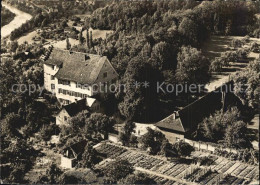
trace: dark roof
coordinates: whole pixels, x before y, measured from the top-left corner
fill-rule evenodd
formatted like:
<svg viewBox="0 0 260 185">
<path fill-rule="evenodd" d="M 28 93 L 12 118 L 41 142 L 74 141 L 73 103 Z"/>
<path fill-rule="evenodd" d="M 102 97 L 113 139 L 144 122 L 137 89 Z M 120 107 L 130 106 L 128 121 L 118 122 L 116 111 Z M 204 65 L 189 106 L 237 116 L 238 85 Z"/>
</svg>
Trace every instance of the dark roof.
<svg viewBox="0 0 260 185">
<path fill-rule="evenodd" d="M 80 155 L 82 155 L 85 149 L 86 143 L 87 145 L 87 140 L 82 140 L 78 142 L 71 145 L 63 150 L 65 153 L 68 149 L 68 153 L 67 157 L 72 158 L 76 158 Z"/>
<path fill-rule="evenodd" d="M 86 103 L 86 99 L 80 99 L 82 100 L 78 100 L 78 101 L 67 105 L 63 107 L 71 117 L 75 116 L 76 115 L 80 112 L 84 110 L 85 110 L 89 111 L 87 109 L 88 107 Z"/>
<path fill-rule="evenodd" d="M 222 97 L 222 91 L 224 91 L 227 89 L 223 89 L 227 86 L 232 90 L 233 86 L 232 82 L 225 84 L 224 85 L 209 93 L 197 100 L 178 111 L 172 114 L 155 124 L 157 127 L 168 130 L 185 133 L 188 131 L 193 129 L 197 127 L 198 123 L 200 123 L 204 118 L 209 116 L 214 113 L 215 113 L 216 110 L 220 110 L 223 106 Z M 238 99 L 233 93 L 228 91 L 226 94 L 225 101 L 225 107 L 228 107 L 240 103 Z M 175 113 L 175 118 L 174 120 L 174 115 Z"/>
<path fill-rule="evenodd" d="M 170 115 L 164 119 L 160 121 L 157 124 L 156 122 L 156 126 L 160 128 L 164 128 L 170 130 L 174 130 L 178 132 L 182 132 L 184 133 L 185 131 L 180 118 L 176 119 L 174 119 L 174 115 L 172 114 Z"/>
<path fill-rule="evenodd" d="M 76 82 L 83 84 L 94 84 L 98 76 L 103 65 L 107 59 L 107 57 L 105 56 L 96 55 L 78 52 L 74 52 L 72 51 L 53 48 L 51 53 L 49 57 L 44 63 L 46 64 L 53 65 L 57 65 L 61 67 L 55 76 L 59 79 L 68 80 Z"/>
</svg>

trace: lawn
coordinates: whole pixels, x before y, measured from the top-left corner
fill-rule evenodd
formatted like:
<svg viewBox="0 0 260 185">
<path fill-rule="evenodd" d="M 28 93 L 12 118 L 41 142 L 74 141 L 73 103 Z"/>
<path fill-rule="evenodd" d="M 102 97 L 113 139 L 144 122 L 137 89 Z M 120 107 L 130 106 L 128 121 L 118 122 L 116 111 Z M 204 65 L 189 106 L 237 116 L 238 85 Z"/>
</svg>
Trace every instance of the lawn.
<svg viewBox="0 0 260 185">
<path fill-rule="evenodd" d="M 21 37 L 17 40 L 19 45 L 24 43 L 25 41 L 29 42 L 27 43 L 30 44 L 34 43 L 33 38 L 33 37 L 38 36 L 39 36 L 37 32 L 35 31 L 33 31 Z"/>
</svg>

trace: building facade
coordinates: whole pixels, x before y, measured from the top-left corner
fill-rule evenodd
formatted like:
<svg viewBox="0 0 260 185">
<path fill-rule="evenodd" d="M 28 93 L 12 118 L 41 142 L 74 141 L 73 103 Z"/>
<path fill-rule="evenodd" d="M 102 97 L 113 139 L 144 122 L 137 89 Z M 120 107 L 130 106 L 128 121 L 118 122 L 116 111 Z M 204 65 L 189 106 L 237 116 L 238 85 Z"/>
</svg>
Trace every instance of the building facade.
<svg viewBox="0 0 260 185">
<path fill-rule="evenodd" d="M 103 94 L 111 92 L 115 87 L 116 82 L 118 77 L 117 73 L 106 56 L 94 55 L 85 53 L 75 52 L 53 48 L 50 52 L 49 56 L 47 56 L 44 62 L 44 83 L 45 89 L 55 94 L 57 98 L 61 104 L 66 105 L 84 98 L 91 97 L 96 94 Z"/>
</svg>

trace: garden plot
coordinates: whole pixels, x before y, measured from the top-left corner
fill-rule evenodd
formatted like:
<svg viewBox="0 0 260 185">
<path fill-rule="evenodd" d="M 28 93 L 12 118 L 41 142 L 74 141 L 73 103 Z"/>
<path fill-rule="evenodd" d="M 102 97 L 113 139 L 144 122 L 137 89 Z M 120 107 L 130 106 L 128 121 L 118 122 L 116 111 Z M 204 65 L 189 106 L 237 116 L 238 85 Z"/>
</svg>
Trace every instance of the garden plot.
<svg viewBox="0 0 260 185">
<path fill-rule="evenodd" d="M 103 167 L 110 163 L 111 159 L 120 160 L 128 160 L 134 166 L 136 170 L 145 173 L 156 176 L 156 180 L 160 184 L 176 184 L 180 182 L 196 182 L 200 184 L 225 184 L 248 183 L 253 179 L 257 180 L 259 171 L 256 167 L 233 161 L 228 160 L 222 157 L 215 158 L 213 165 L 208 166 L 208 168 L 194 166 L 197 168 L 192 170 L 192 166 L 186 164 L 168 161 L 155 156 L 151 156 L 141 151 L 135 150 L 128 148 L 108 143 L 102 143 L 96 147 L 96 150 L 101 153 L 105 154 L 109 157 L 110 156 L 109 160 L 106 160 L 98 165 Z M 212 169 L 213 171 L 209 170 Z"/>
</svg>

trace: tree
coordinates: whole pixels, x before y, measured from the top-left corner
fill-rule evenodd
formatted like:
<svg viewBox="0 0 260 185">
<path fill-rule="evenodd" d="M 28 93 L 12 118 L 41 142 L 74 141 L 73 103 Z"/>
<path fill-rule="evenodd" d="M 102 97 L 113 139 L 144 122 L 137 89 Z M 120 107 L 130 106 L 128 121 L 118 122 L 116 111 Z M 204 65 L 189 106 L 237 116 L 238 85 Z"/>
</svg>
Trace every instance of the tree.
<svg viewBox="0 0 260 185">
<path fill-rule="evenodd" d="M 216 58 L 211 62 L 210 66 L 210 70 L 214 72 L 220 72 L 221 71 L 223 67 L 223 63 L 221 58 Z"/>
<path fill-rule="evenodd" d="M 129 143 L 131 147 L 135 147 L 135 149 L 138 145 L 138 141 L 137 136 L 136 136 L 133 134 L 131 134 L 129 141 Z"/>
<path fill-rule="evenodd" d="M 127 120 L 123 128 L 123 130 L 127 135 L 131 135 L 131 134 L 134 130 L 136 126 L 135 123 L 129 120 Z"/>
<path fill-rule="evenodd" d="M 225 132 L 226 132 L 224 138 L 224 143 L 225 143 L 227 147 L 240 149 L 243 148 L 251 148 L 252 146 L 252 145 L 248 139 L 246 135 L 247 129 L 247 125 L 245 122 L 241 121 L 237 121 L 232 124 L 233 125 L 228 125 Z"/>
<path fill-rule="evenodd" d="M 10 44 L 10 51 L 12 52 L 16 52 L 16 50 L 18 47 L 19 46 L 17 41 L 12 41 Z"/>
<path fill-rule="evenodd" d="M 119 183 L 120 184 L 129 184 L 133 185 L 146 184 L 157 184 L 156 181 L 145 174 L 141 173 L 136 173 L 138 174 L 131 174 L 129 175 L 125 178 L 120 180 Z"/>
<path fill-rule="evenodd" d="M 175 151 L 173 146 L 172 144 L 167 141 L 169 140 L 164 140 L 161 145 L 161 148 L 159 154 L 164 156 L 167 157 L 175 157 L 177 156 L 177 152 Z"/>
<path fill-rule="evenodd" d="M 59 127 L 54 123 L 50 123 L 52 124 L 44 124 L 41 128 L 39 134 L 42 140 L 43 139 L 45 141 L 47 141 L 51 139 L 51 136 L 57 134 L 56 132 L 59 131 Z"/>
<path fill-rule="evenodd" d="M 195 48 L 190 47 L 192 46 L 186 46 L 188 47 L 183 46 L 178 54 L 178 63 L 176 71 L 176 78 L 179 83 L 198 84 L 204 84 L 208 82 L 210 77 L 209 68 L 209 61 L 207 58 L 202 55 L 201 51 L 199 51 Z"/>
<path fill-rule="evenodd" d="M 82 34 L 83 30 L 82 28 L 79 34 L 79 42 L 82 46 L 83 42 L 83 38 Z"/>
<path fill-rule="evenodd" d="M 89 42 L 89 29 L 87 27 L 86 32 L 86 45 L 88 49 L 90 49 Z"/>
<path fill-rule="evenodd" d="M 149 150 L 149 153 L 154 155 L 160 152 L 162 143 L 166 140 L 165 135 L 158 131 L 152 129 L 148 127 L 147 129 L 147 133 L 142 136 L 141 135 L 140 141 L 139 141 L 143 148 Z"/>
<path fill-rule="evenodd" d="M 259 52 L 260 48 L 259 50 L 259 44 L 258 46 L 257 42 L 253 42 L 250 46 L 250 51 L 255 52 Z"/>
<path fill-rule="evenodd" d="M 8 113 L 5 117 L 1 122 L 1 131 L 3 135 L 7 135 L 12 136 L 17 135 L 15 136 L 19 135 L 17 129 L 24 125 L 24 120 L 21 119 L 20 115 L 13 113 Z"/>
<path fill-rule="evenodd" d="M 134 130 L 136 126 L 135 123 L 129 120 L 128 119 L 125 123 L 124 127 L 123 128 L 121 133 L 120 131 L 119 140 L 121 141 L 124 146 L 129 146 L 130 142 L 130 138 L 131 139 L 133 140 L 131 141 L 133 145 L 137 144 L 134 142 L 136 142 L 134 137 L 132 133 Z"/>
<path fill-rule="evenodd" d="M 69 50 L 70 50 L 71 46 L 70 41 L 69 43 L 69 38 L 67 36 L 66 41 L 66 49 Z"/>
<path fill-rule="evenodd" d="M 222 52 L 221 55 L 222 65 L 225 66 L 229 66 L 230 62 L 237 62 L 238 58 L 238 56 L 237 52 L 233 51 L 225 51 L 227 52 Z"/>
<path fill-rule="evenodd" d="M 81 163 L 83 167 L 91 168 L 96 164 L 98 160 L 97 156 L 97 152 L 93 147 L 93 143 L 89 141 L 85 147 L 84 153 L 82 154 L 82 158 Z"/>
<path fill-rule="evenodd" d="M 243 104 L 256 110 L 258 108 L 259 94 L 260 90 L 259 85 L 260 81 L 259 79 L 260 71 L 259 62 L 259 58 L 258 60 L 252 61 L 249 64 L 246 69 L 246 70 L 241 71 L 233 76 L 234 86 L 234 93 L 239 97 Z"/>
<path fill-rule="evenodd" d="M 192 45 L 196 46 L 198 43 L 198 25 L 191 19 L 184 17 L 186 18 L 183 18 L 178 28 L 178 30 L 184 37 L 185 39 L 186 37 L 186 43 L 192 44 Z"/>
<path fill-rule="evenodd" d="M 240 39 L 232 39 L 231 44 L 232 47 L 237 48 L 242 47 L 243 43 Z"/>
<path fill-rule="evenodd" d="M 89 47 L 92 48 L 93 46 L 93 40 L 92 35 L 92 31 L 90 31 L 90 36 L 89 43 Z"/>
<path fill-rule="evenodd" d="M 171 53 L 172 53 L 169 46 L 166 42 L 159 42 L 152 48 L 151 57 L 152 66 L 159 69 L 159 70 L 166 69 L 164 68 L 169 67 L 171 59 Z"/>
<path fill-rule="evenodd" d="M 241 120 L 241 116 L 240 113 L 237 108 L 232 108 L 224 112 L 220 111 L 216 111 L 214 114 L 209 117 L 204 119 L 201 123 L 199 123 L 197 131 L 197 137 L 204 139 L 205 139 L 208 141 L 212 141 L 216 142 L 222 140 L 223 140 L 226 128 L 230 125 L 231 126 L 232 125 L 239 120 Z"/>
<path fill-rule="evenodd" d="M 63 173 L 59 178 L 59 184 L 77 184 L 80 182 L 80 178 L 79 180 L 76 176 L 72 175 L 69 175 L 65 173 Z"/>
<path fill-rule="evenodd" d="M 114 161 L 109 164 L 103 169 L 102 170 L 103 172 L 110 182 L 115 183 L 113 182 L 118 182 L 119 180 L 124 178 L 129 175 L 133 173 L 134 171 L 133 165 L 126 160 L 116 160 L 118 161 Z"/>
<path fill-rule="evenodd" d="M 88 132 L 92 132 L 97 136 L 98 132 L 99 133 L 103 134 L 105 139 L 109 138 L 108 137 L 108 133 L 112 131 L 113 131 L 113 127 L 115 123 L 115 120 L 112 118 L 100 113 L 93 113 L 86 121 L 85 131 L 86 135 Z"/>
<path fill-rule="evenodd" d="M 7 164 L 9 167 L 7 171 L 6 171 L 4 175 L 7 182 L 12 183 L 23 183 L 25 174 L 31 169 L 33 165 L 33 161 L 34 161 L 37 154 L 37 151 L 34 150 L 33 147 L 27 144 L 26 140 L 20 139 L 12 139 L 12 141 L 9 145 L 9 146 L 3 149 L 2 147 L 1 155 L 1 163 L 2 165 Z M 3 146 L 1 142 L 1 147 Z M 3 169 L 1 166 L 1 170 Z"/>
<path fill-rule="evenodd" d="M 51 164 L 50 165 L 46 171 L 46 176 L 48 177 L 49 181 L 48 183 L 51 184 L 57 184 L 59 181 L 60 176 L 64 173 L 62 171 L 59 167 L 58 168 L 56 164 L 53 163 Z"/>
<path fill-rule="evenodd" d="M 195 151 L 194 150 L 194 147 L 193 147 L 188 143 L 185 142 L 181 140 L 182 141 L 176 142 L 173 146 L 173 147 L 175 150 L 178 156 L 190 156 L 191 152 Z"/>
</svg>

